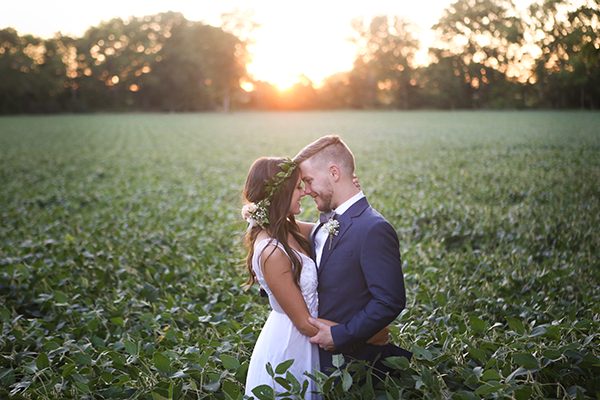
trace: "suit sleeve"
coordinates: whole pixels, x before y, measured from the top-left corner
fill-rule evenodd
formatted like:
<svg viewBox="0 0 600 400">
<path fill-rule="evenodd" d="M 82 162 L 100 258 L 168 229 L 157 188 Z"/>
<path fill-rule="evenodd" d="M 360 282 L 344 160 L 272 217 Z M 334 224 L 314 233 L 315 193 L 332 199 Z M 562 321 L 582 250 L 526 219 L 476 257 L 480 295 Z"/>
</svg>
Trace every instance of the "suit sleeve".
<svg viewBox="0 0 600 400">
<path fill-rule="evenodd" d="M 343 352 L 350 352 L 392 322 L 404 308 L 406 302 L 404 281 L 397 233 L 387 221 L 383 220 L 371 227 L 365 238 L 360 253 L 361 268 L 369 291 L 372 297 L 365 307 L 350 319 L 347 323 L 334 326 L 330 329 L 337 349 Z"/>
</svg>

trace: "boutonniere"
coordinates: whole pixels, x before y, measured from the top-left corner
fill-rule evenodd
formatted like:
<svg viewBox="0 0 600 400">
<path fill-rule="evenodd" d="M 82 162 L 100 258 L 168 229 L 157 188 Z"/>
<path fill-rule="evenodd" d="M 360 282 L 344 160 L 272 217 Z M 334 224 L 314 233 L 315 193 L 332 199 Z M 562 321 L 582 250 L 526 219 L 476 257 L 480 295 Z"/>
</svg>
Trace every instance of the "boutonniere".
<svg viewBox="0 0 600 400">
<path fill-rule="evenodd" d="M 337 220 L 333 219 L 328 219 L 330 220 L 323 225 L 323 229 L 329 234 L 329 250 L 331 250 L 331 248 L 333 237 L 338 235 L 339 230 L 339 223 Z"/>
</svg>

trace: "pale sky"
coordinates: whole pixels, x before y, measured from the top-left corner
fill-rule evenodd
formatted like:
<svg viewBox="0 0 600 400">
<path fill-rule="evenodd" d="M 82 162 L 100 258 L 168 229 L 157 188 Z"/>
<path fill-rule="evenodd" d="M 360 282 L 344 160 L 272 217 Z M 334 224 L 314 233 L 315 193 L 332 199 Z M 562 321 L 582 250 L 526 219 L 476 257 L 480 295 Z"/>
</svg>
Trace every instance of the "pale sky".
<svg viewBox="0 0 600 400">
<path fill-rule="evenodd" d="M 188 20 L 204 22 L 216 26 L 220 25 L 219 15 L 235 8 L 256 10 L 255 19 L 263 26 L 253 34 L 257 44 L 250 49 L 254 54 L 254 61 L 247 69 L 256 79 L 267 80 L 284 87 L 293 82 L 295 75 L 304 74 L 317 84 L 324 78 L 338 71 L 351 70 L 356 48 L 344 39 L 351 35 L 350 20 L 359 15 L 371 16 L 377 14 L 403 14 L 423 28 L 421 42 L 427 47 L 434 37 L 429 29 L 439 18 L 443 10 L 451 4 L 450 0 L 360 0 L 350 1 L 306 0 L 294 3 L 280 0 L 219 0 L 215 1 L 197 0 L 144 1 L 106 0 L 99 2 L 86 2 L 70 0 L 55 2 L 44 0 L 14 1 L 3 0 L 0 13 L 0 28 L 13 27 L 21 34 L 29 33 L 43 37 L 51 37 L 55 31 L 80 37 L 88 27 L 118 16 L 125 18 L 132 15 L 141 16 L 170 11 L 182 12 Z M 529 0 L 517 0 L 517 4 L 527 5 Z M 424 51 L 420 57 L 424 61 Z"/>
</svg>

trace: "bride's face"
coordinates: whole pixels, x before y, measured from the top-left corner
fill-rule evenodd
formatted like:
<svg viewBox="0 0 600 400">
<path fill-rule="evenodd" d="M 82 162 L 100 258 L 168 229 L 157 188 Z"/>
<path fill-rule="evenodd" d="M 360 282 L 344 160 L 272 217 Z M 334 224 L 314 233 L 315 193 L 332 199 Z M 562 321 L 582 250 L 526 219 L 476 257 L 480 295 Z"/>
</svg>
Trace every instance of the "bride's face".
<svg viewBox="0 0 600 400">
<path fill-rule="evenodd" d="M 301 177 L 299 177 L 295 188 L 292 196 L 291 203 L 289 209 L 289 213 L 296 215 L 300 214 L 301 210 L 301 199 L 305 196 L 305 192 L 302 183 Z"/>
</svg>

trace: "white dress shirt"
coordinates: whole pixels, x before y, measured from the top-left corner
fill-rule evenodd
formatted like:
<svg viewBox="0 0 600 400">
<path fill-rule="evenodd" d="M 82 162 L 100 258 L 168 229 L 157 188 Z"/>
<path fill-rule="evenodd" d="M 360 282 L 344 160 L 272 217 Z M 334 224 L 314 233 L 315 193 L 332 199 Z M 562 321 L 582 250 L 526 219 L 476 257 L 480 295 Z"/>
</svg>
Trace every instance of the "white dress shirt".
<svg viewBox="0 0 600 400">
<path fill-rule="evenodd" d="M 321 258 L 323 251 L 325 243 L 329 240 L 329 235 L 325 229 L 319 229 L 315 235 L 314 241 L 315 249 L 316 262 L 317 268 L 319 267 Z M 360 192 L 342 204 L 333 211 L 339 216 L 345 212 L 354 204 L 365 196 L 361 190 Z M 315 226 L 315 229 L 321 224 L 317 223 Z"/>
</svg>

